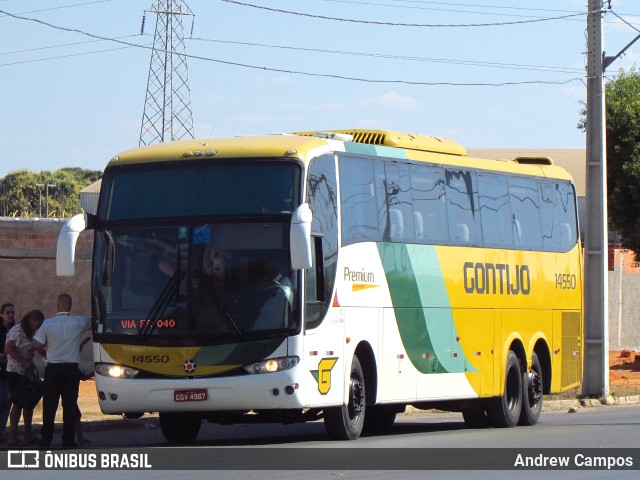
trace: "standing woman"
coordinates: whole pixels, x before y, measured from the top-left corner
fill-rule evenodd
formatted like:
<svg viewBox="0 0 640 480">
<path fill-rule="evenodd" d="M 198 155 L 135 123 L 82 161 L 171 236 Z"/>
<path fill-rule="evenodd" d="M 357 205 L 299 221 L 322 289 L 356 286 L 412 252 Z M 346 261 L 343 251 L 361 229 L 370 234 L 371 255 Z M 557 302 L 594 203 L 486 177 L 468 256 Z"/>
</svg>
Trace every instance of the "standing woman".
<svg viewBox="0 0 640 480">
<path fill-rule="evenodd" d="M 44 314 L 39 310 L 32 310 L 25 315 L 19 324 L 14 326 L 7 335 L 5 350 L 8 355 L 7 372 L 11 393 L 16 388 L 21 378 L 25 376 L 35 368 L 33 363 L 34 351 L 32 340 L 35 333 L 44 321 Z M 32 433 L 32 424 L 33 410 L 24 409 L 13 403 L 10 415 L 10 425 L 7 443 L 12 446 L 18 444 L 18 425 L 22 414 L 24 422 L 24 445 L 36 443 L 40 440 Z"/>
<path fill-rule="evenodd" d="M 6 372 L 7 356 L 4 351 L 6 336 L 8 332 L 15 324 L 15 308 L 13 304 L 9 303 L 5 303 L 0 308 L 0 443 L 4 443 L 7 439 L 6 427 L 9 415 L 11 404 L 9 393 L 9 386 Z"/>
</svg>

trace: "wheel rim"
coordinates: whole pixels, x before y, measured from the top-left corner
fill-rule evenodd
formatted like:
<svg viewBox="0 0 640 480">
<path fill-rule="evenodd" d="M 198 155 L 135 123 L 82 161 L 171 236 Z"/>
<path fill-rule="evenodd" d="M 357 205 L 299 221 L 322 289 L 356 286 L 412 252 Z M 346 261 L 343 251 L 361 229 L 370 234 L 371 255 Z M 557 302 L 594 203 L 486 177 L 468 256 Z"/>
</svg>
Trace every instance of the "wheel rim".
<svg viewBox="0 0 640 480">
<path fill-rule="evenodd" d="M 364 390 L 362 382 L 357 378 L 351 378 L 349 393 L 350 393 L 350 400 L 348 405 L 349 417 L 352 422 L 355 422 L 361 414 L 364 408 Z"/>
<path fill-rule="evenodd" d="M 535 410 L 542 398 L 542 380 L 540 375 L 534 370 L 528 374 L 528 393 L 530 408 Z"/>
</svg>

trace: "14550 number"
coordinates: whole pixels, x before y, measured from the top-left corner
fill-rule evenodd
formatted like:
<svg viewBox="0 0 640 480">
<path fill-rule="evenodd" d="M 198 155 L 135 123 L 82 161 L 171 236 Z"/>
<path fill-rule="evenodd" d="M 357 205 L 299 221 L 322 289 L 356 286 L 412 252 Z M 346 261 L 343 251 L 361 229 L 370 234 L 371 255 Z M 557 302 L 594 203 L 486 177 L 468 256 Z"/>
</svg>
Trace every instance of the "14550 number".
<svg viewBox="0 0 640 480">
<path fill-rule="evenodd" d="M 575 274 L 561 274 L 555 273 L 555 279 L 556 289 L 576 289 L 577 283 L 577 279 Z"/>
<path fill-rule="evenodd" d="M 135 363 L 169 363 L 169 355 L 134 355 L 131 360 Z"/>
</svg>

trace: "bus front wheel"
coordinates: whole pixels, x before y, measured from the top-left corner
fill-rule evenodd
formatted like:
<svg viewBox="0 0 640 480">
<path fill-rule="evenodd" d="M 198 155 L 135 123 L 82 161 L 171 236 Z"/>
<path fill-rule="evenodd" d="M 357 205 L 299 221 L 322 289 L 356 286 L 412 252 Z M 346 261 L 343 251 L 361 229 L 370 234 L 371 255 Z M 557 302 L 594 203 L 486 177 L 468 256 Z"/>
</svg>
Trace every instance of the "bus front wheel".
<svg viewBox="0 0 640 480">
<path fill-rule="evenodd" d="M 362 432 L 364 424 L 366 405 L 366 394 L 364 376 L 360 362 L 357 356 L 354 356 L 351 367 L 350 376 L 348 398 L 348 403 L 338 407 L 332 407 L 324 409 L 324 421 L 326 430 L 330 437 L 340 440 L 357 440 Z"/>
<path fill-rule="evenodd" d="M 514 352 L 510 350 L 508 354 L 505 370 L 505 379 L 504 390 L 501 396 L 490 400 L 488 412 L 492 422 L 495 427 L 512 427 L 516 426 L 519 420 L 522 409 L 523 400 L 522 379 L 522 373 L 519 360 Z"/>
<path fill-rule="evenodd" d="M 169 443 L 182 444 L 193 443 L 196 439 L 199 433 L 201 425 L 201 420 L 200 416 L 171 413 L 161 413 L 159 414 L 160 420 L 160 424 L 163 435 Z"/>
</svg>

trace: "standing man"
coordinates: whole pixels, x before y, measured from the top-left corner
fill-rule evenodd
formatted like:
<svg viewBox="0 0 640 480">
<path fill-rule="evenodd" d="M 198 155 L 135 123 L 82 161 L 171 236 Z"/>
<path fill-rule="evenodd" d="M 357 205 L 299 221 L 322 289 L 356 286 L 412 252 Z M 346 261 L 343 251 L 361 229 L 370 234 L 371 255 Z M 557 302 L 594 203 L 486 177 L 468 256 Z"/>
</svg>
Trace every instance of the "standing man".
<svg viewBox="0 0 640 480">
<path fill-rule="evenodd" d="M 9 385 L 6 371 L 7 363 L 7 355 L 4 350 L 7 333 L 15 323 L 15 308 L 13 304 L 9 303 L 5 303 L 0 309 L 0 444 L 7 440 L 7 436 L 6 427 L 11 406 L 11 402 L 9 396 Z"/>
<path fill-rule="evenodd" d="M 63 412 L 63 431 L 62 440 L 63 448 L 78 447 L 74 440 L 75 430 L 75 421 L 77 414 L 77 402 L 81 373 L 78 367 L 80 359 L 80 345 L 87 331 L 91 325 L 89 317 L 75 316 L 70 315 L 72 303 L 71 295 L 61 294 L 57 300 L 58 312 L 56 316 L 46 320 L 44 322 L 34 337 L 34 346 L 42 355 L 46 355 L 47 363 L 44 376 L 43 395 L 43 420 L 40 447 L 49 449 L 53 437 L 55 416 L 61 397 Z"/>
</svg>

